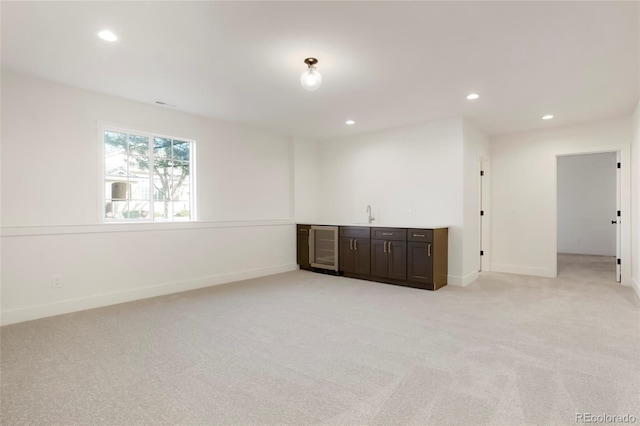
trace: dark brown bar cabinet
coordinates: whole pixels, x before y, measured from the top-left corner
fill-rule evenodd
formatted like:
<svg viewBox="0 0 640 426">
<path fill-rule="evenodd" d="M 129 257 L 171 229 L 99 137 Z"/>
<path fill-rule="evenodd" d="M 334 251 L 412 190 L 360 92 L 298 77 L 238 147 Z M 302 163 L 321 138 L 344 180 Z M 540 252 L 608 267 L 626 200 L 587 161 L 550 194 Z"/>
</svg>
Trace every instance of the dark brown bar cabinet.
<svg viewBox="0 0 640 426">
<path fill-rule="evenodd" d="M 448 265 L 448 228 L 405 228 L 354 226 L 339 226 L 338 273 L 348 277 L 431 290 L 436 290 L 447 285 Z M 315 270 L 311 266 L 309 258 L 309 231 L 313 225 L 297 224 L 297 261 L 301 269 Z"/>
<path fill-rule="evenodd" d="M 339 270 L 345 273 L 350 273 L 362 275 L 370 275 L 370 250 L 371 244 L 369 227 L 340 227 L 340 240 L 339 255 L 340 261 Z"/>
</svg>

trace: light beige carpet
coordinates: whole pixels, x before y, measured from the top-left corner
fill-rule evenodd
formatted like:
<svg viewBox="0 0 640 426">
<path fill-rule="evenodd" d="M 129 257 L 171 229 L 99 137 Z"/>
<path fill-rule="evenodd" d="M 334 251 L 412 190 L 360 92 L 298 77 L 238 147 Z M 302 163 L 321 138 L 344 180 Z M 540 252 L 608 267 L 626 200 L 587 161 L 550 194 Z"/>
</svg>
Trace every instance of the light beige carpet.
<svg viewBox="0 0 640 426">
<path fill-rule="evenodd" d="M 612 258 L 562 255 L 557 280 L 487 273 L 467 288 L 449 286 L 433 292 L 299 271 L 3 327 L 1 331 L 1 363 L 0 424 L 118 425 L 147 424 L 203 424 L 462 425 L 575 424 L 576 413 L 635 415 L 640 420 L 640 304 L 631 289 L 614 283 Z"/>
</svg>

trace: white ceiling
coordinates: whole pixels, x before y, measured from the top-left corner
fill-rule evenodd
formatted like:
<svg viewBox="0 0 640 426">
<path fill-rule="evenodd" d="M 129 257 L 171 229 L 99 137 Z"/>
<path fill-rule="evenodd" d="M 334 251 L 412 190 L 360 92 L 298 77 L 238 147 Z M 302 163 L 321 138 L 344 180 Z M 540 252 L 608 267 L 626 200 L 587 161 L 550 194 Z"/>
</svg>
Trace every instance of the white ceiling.
<svg viewBox="0 0 640 426">
<path fill-rule="evenodd" d="M 151 103 L 157 100 L 176 105 L 179 110 L 270 129 L 287 134 L 323 139 L 457 116 L 468 117 L 490 135 L 557 126 L 631 113 L 640 93 L 640 4 L 636 2 L 87 2 L 6 2 L 1 3 L 2 45 L 1 59 L 3 67 L 91 90 Z M 310 56 L 318 58 L 324 84 L 317 92 L 307 92 L 299 85 L 299 75 L 306 67 L 302 60 Z M 114 31 L 121 40 L 111 44 L 98 39 L 95 34 L 106 27 Z M 464 98 L 470 92 L 480 93 L 480 99 L 471 103 Z M 544 122 L 539 117 L 550 112 L 556 119 Z M 345 119 L 356 119 L 356 126 L 345 126 Z"/>
</svg>

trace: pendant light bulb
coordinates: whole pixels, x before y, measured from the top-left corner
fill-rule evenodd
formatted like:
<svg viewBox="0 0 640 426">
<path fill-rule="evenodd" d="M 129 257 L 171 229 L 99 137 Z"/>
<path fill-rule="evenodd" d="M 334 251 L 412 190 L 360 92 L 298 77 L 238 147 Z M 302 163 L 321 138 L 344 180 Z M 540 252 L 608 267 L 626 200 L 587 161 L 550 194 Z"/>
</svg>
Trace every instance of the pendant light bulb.
<svg viewBox="0 0 640 426">
<path fill-rule="evenodd" d="M 300 78 L 300 81 L 303 88 L 310 91 L 315 91 L 320 87 L 322 80 L 322 76 L 317 70 L 315 66 L 318 62 L 318 60 L 314 58 L 306 58 L 304 62 L 308 65 L 308 69 L 303 72 Z"/>
</svg>

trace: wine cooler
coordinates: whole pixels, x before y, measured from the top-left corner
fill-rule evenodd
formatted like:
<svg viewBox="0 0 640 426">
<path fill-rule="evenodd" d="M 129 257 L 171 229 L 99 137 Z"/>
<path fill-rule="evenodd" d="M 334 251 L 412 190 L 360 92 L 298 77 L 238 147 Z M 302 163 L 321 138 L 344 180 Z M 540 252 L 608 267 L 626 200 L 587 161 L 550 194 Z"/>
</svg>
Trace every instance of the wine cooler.
<svg viewBox="0 0 640 426">
<path fill-rule="evenodd" d="M 309 252 L 310 262 L 312 267 L 338 271 L 338 247 L 339 243 L 338 236 L 338 226 L 315 226 L 311 226 L 309 237 Z"/>
</svg>

